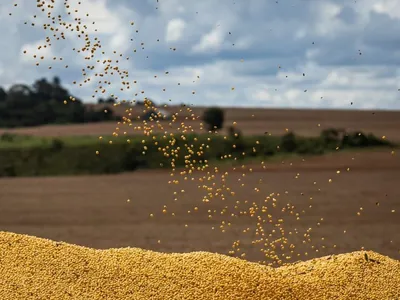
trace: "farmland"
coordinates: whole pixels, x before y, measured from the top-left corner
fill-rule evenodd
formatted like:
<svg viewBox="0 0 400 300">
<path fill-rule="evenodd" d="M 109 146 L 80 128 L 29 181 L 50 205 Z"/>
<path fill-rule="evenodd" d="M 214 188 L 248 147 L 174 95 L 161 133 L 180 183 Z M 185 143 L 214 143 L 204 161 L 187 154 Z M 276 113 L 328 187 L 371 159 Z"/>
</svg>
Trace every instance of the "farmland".
<svg viewBox="0 0 400 300">
<path fill-rule="evenodd" d="M 261 165 L 261 159 L 248 163 L 246 168 L 237 167 L 234 171 L 230 165 L 219 165 L 219 173 L 229 172 L 226 185 L 235 191 L 235 196 L 215 200 L 208 203 L 201 202 L 206 193 L 199 178 L 206 175 L 202 172 L 196 173 L 188 181 L 175 174 L 180 184 L 169 184 L 174 179 L 168 170 L 143 170 L 115 175 L 0 178 L 0 230 L 34 235 L 102 249 L 129 246 L 168 252 L 183 252 L 201 250 L 227 254 L 235 240 L 241 240 L 241 253 L 245 251 L 247 260 L 258 261 L 265 259 L 258 245 L 254 245 L 256 221 L 243 214 L 230 221 L 232 225 L 223 232 L 219 228 L 226 217 L 218 213 L 233 207 L 237 200 L 259 203 L 267 196 L 273 194 L 280 208 L 290 202 L 300 213 L 300 221 L 287 215 L 283 216 L 285 232 L 298 230 L 298 234 L 291 235 L 288 242 L 296 245 L 295 254 L 288 261 L 318 257 L 329 254 L 354 251 L 364 247 L 396 259 L 400 257 L 400 235 L 399 231 L 400 191 L 397 186 L 400 179 L 400 160 L 396 149 L 386 148 L 382 149 L 357 149 L 336 153 L 329 152 L 319 156 L 278 156 Z M 371 132 L 380 138 L 384 136 L 391 141 L 400 142 L 400 112 L 368 111 L 328 111 L 237 109 L 228 108 L 226 112 L 226 126 L 235 122 L 245 136 L 270 134 L 281 135 L 290 130 L 301 136 L 317 136 L 324 128 L 342 128 L 349 131 Z M 130 126 L 113 122 L 9 129 L 1 129 L 0 133 L 15 133 L 32 135 L 36 137 L 60 137 L 68 143 L 84 143 L 86 135 L 88 144 L 99 135 L 108 136 L 115 131 L 122 135 L 143 134 L 143 128 L 133 128 L 144 124 L 134 120 Z M 185 120 L 189 113 L 170 106 L 170 112 L 179 112 L 177 121 L 171 128 L 166 122 L 161 122 L 165 129 L 155 129 L 154 132 L 183 132 L 181 122 L 185 123 L 186 132 L 200 132 L 199 121 Z M 305 231 L 312 227 L 311 239 L 303 244 Z M 192 108 L 195 115 L 201 115 L 203 108 Z M 271 214 L 277 218 L 282 215 L 282 211 L 278 209 Z M 276 249 L 277 253 L 287 253 L 287 249 Z M 216 211 L 210 219 L 208 210 Z M 162 213 L 165 204 L 168 208 L 167 213 Z M 218 176 L 212 183 L 219 185 Z M 266 233 L 270 232 L 271 227 L 265 226 Z"/>
<path fill-rule="evenodd" d="M 209 220 L 207 210 L 214 209 L 219 212 L 226 206 L 232 207 L 235 200 L 248 200 L 257 203 L 272 193 L 279 193 L 278 202 L 279 208 L 290 202 L 298 211 L 305 210 L 298 222 L 292 217 L 284 215 L 284 228 L 286 232 L 297 228 L 300 233 L 289 238 L 296 246 L 296 253 L 303 254 L 288 261 L 359 250 L 362 246 L 399 260 L 400 239 L 398 214 L 400 208 L 398 183 L 400 179 L 400 158 L 388 149 L 376 151 L 345 152 L 304 159 L 296 158 L 269 164 L 263 169 L 259 164 L 248 165 L 247 169 L 232 170 L 230 166 L 220 167 L 220 172 L 229 172 L 228 184 L 237 194 L 224 200 L 218 199 L 209 203 L 202 202 L 205 191 L 199 188 L 198 173 L 193 181 L 180 179 L 179 185 L 167 184 L 172 178 L 168 170 L 150 170 L 114 175 L 65 177 L 21 178 L 5 178 L 0 180 L 0 222 L 1 230 L 34 235 L 102 249 L 113 247 L 138 247 L 168 252 L 183 252 L 201 250 L 228 254 L 234 240 L 240 240 L 247 259 L 254 261 L 262 260 L 263 256 L 259 251 L 260 246 L 250 245 L 255 233 L 242 233 L 243 228 L 255 229 L 255 220 L 246 216 L 240 216 L 232 221 L 232 226 L 222 233 L 219 229 L 223 216 L 217 214 Z M 312 241 L 308 244 L 302 244 L 302 235 L 309 226 L 313 228 Z M 168 208 L 168 214 L 161 213 L 165 204 Z M 173 201 L 175 191 L 180 195 L 177 201 Z M 274 217 L 282 214 L 278 209 L 273 212 Z M 268 232 L 272 229 L 266 225 L 264 229 Z M 255 186 L 259 188 L 259 192 L 254 191 Z M 192 209 L 198 205 L 198 212 Z M 359 217 L 360 207 L 364 208 Z M 149 217 L 150 213 L 154 213 L 154 218 Z"/>
<path fill-rule="evenodd" d="M 348 131 L 359 130 L 367 133 L 371 132 L 377 136 L 386 136 L 389 140 L 400 141 L 400 111 L 367 111 L 301 110 L 264 109 L 225 108 L 227 126 L 235 122 L 244 135 L 258 135 L 268 133 L 275 135 L 281 135 L 285 133 L 287 128 L 302 136 L 314 136 L 319 134 L 322 129 L 329 128 L 341 128 Z M 99 123 L 64 125 L 49 125 L 34 127 L 7 129 L 0 129 L 0 134 L 6 132 L 42 136 L 68 136 L 109 135 L 114 132 L 132 134 L 143 134 L 143 122 L 134 119 L 142 112 L 139 108 L 133 108 L 131 117 L 132 121 L 131 125 L 123 124 L 118 125 L 116 121 Z M 178 113 L 177 121 L 171 125 L 166 121 L 159 121 L 163 128 L 161 130 L 155 123 L 153 132 L 158 133 L 166 131 L 170 132 L 191 132 L 200 133 L 205 131 L 200 129 L 200 120 L 192 120 L 191 114 L 197 117 L 202 115 L 204 108 L 198 107 L 191 108 L 191 113 L 185 108 L 171 106 L 166 109 L 172 113 Z M 125 111 L 130 109 L 124 107 L 115 107 L 116 114 L 128 116 Z M 184 126 L 180 125 L 184 121 Z"/>
</svg>

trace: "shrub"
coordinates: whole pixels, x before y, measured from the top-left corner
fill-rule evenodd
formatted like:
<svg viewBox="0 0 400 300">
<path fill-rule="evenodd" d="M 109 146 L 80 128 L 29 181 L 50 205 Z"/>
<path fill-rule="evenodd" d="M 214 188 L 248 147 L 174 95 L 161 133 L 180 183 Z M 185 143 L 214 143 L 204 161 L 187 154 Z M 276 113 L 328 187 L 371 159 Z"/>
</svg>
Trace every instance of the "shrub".
<svg viewBox="0 0 400 300">
<path fill-rule="evenodd" d="M 280 148 L 282 148 L 280 149 L 286 152 L 293 152 L 295 151 L 297 147 L 297 143 L 295 134 L 292 132 L 290 132 L 286 134 L 282 137 Z"/>
<path fill-rule="evenodd" d="M 348 133 L 343 136 L 342 141 L 342 147 L 367 147 L 368 145 L 368 138 L 364 133 L 360 132 L 355 132 L 351 133 Z"/>
<path fill-rule="evenodd" d="M 325 129 L 321 132 L 320 137 L 324 143 L 326 145 L 330 145 L 334 144 L 336 145 L 340 142 L 339 137 L 339 130 L 332 128 L 327 128 L 329 129 Z"/>
<path fill-rule="evenodd" d="M 126 143 L 125 139 L 116 140 L 112 145 L 100 142 L 95 139 L 82 143 L 76 142 L 72 143 L 67 139 L 38 140 L 27 143 L 18 136 L 12 144 L 5 147 L 0 147 L 0 176 L 27 176 L 89 174 L 95 174 L 116 173 L 145 168 L 170 168 L 172 163 L 177 168 L 189 165 L 196 168 L 205 165 L 204 159 L 208 161 L 225 159 L 230 157 L 240 160 L 244 157 L 242 153 L 246 153 L 245 157 L 256 156 L 271 156 L 277 153 L 277 146 L 281 146 L 282 151 L 303 154 L 322 154 L 325 150 L 329 150 L 321 137 L 299 137 L 290 132 L 283 137 L 273 136 L 255 136 L 241 137 L 234 128 L 229 128 L 230 138 L 225 139 L 222 135 L 208 134 L 201 135 L 191 134 L 173 138 L 161 136 L 157 136 L 157 145 L 153 143 L 153 138 L 145 138 L 147 147 L 143 155 L 144 147 L 142 136 L 138 138 L 132 137 L 131 143 Z M 383 146 L 392 145 L 390 142 L 377 138 L 372 135 L 363 135 L 358 133 L 347 134 L 343 139 L 344 143 L 350 147 L 359 147 L 365 145 Z M 172 145 L 179 147 L 178 156 L 173 156 L 162 150 Z M 201 151 L 197 150 L 203 145 L 208 145 Z M 99 155 L 95 155 L 96 151 L 99 151 Z"/>
<path fill-rule="evenodd" d="M 6 142 L 13 142 L 15 140 L 16 136 L 15 134 L 8 133 L 4 133 L 0 136 L 0 140 Z"/>
<path fill-rule="evenodd" d="M 354 133 L 353 133 L 351 141 L 353 142 L 356 147 L 367 147 L 369 143 L 368 140 L 368 138 L 364 133 L 360 132 L 356 132 Z"/>
<path fill-rule="evenodd" d="M 371 133 L 367 135 L 361 132 L 352 132 L 354 133 L 349 133 L 344 135 L 342 139 L 341 146 L 345 148 L 346 147 L 359 147 L 383 146 L 393 146 L 394 144 L 388 141 L 381 139 L 378 138 L 372 134 Z"/>
<path fill-rule="evenodd" d="M 242 138 L 242 134 L 241 131 L 233 126 L 229 126 L 228 129 L 228 133 L 229 137 L 233 140 L 239 140 Z"/>
<path fill-rule="evenodd" d="M 224 155 L 231 154 L 235 158 L 240 160 L 244 158 L 243 155 L 243 151 L 244 153 L 247 148 L 247 146 L 242 136 L 241 131 L 233 126 L 229 126 L 228 129 L 228 133 L 229 141 L 228 139 L 225 143 L 226 147 L 225 153 L 222 154 Z"/>
<path fill-rule="evenodd" d="M 370 134 L 367 135 L 368 143 L 369 146 L 381 146 L 385 145 L 390 146 L 395 145 L 390 142 L 382 139 L 377 138 L 377 137 L 370 133 Z"/>
<path fill-rule="evenodd" d="M 216 107 L 212 107 L 207 109 L 206 109 L 203 114 L 203 120 L 206 124 L 208 130 L 213 132 L 219 129 L 223 128 L 224 118 L 224 111 L 220 108 Z"/>
<path fill-rule="evenodd" d="M 56 139 L 53 139 L 51 145 L 51 149 L 55 152 L 57 152 L 63 149 L 64 145 L 64 142 L 58 138 L 54 138 Z"/>
<path fill-rule="evenodd" d="M 9 166 L 5 166 L 4 169 L 3 174 L 4 172 L 5 177 L 16 177 L 17 175 L 16 169 L 14 165 L 7 165 Z"/>
<path fill-rule="evenodd" d="M 320 138 L 302 138 L 297 140 L 297 147 L 296 151 L 298 154 L 302 154 L 307 155 L 307 154 L 312 155 L 319 155 L 324 153 L 325 151 L 326 145 L 322 139 Z"/>
</svg>

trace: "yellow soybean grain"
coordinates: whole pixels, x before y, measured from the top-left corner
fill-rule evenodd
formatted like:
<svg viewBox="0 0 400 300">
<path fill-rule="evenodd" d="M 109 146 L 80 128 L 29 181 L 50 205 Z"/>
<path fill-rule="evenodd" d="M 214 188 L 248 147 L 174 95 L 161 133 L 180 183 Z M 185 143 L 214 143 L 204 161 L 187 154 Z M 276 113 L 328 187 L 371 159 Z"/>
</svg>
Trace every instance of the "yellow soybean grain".
<svg viewBox="0 0 400 300">
<path fill-rule="evenodd" d="M 222 255 L 205 252 L 197 252 L 178 254 L 161 253 L 135 248 L 99 250 L 29 236 L 6 232 L 0 232 L 0 299 L 195 299 L 375 299 L 400 299 L 400 261 L 369 251 L 359 251 L 346 254 L 334 255 L 274 268 Z"/>
</svg>

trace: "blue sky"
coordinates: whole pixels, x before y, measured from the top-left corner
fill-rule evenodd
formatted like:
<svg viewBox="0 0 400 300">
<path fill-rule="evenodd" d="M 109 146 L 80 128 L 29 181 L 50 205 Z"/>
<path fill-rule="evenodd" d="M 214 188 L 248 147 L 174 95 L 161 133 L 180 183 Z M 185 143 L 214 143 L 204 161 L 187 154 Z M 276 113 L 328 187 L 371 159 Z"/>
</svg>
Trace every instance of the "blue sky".
<svg viewBox="0 0 400 300">
<path fill-rule="evenodd" d="M 65 32 L 66 40 L 51 40 L 51 47 L 38 49 L 52 33 L 42 27 L 50 21 L 32 0 L 0 1 L 0 25 L 2 54 L 0 58 L 0 85 L 7 88 L 14 83 L 31 83 L 41 77 L 51 78 L 57 74 L 73 94 L 85 101 L 93 101 L 99 97 L 113 94 L 122 99 L 130 100 L 148 97 L 158 102 L 203 105 L 315 108 L 400 109 L 400 0 L 201 0 L 80 0 L 67 1 L 73 12 L 68 16 L 62 0 L 57 0 L 51 12 L 64 17 L 63 21 L 76 25 L 75 17 L 82 17 L 82 23 L 87 25 L 91 38 L 98 37 L 102 46 L 92 61 L 85 60 L 83 55 L 71 50 L 83 46 L 84 40 L 76 38 L 76 32 L 68 31 L 57 22 L 53 27 Z M 118 59 L 118 53 L 130 60 L 120 59 L 119 69 L 128 71 L 132 89 L 121 92 L 122 83 L 118 76 L 103 77 L 113 82 L 104 94 L 96 94 L 95 99 L 91 96 L 97 88 L 97 79 L 93 74 L 102 72 L 104 65 L 96 63 L 96 59 Z M 80 87 L 72 81 L 83 82 L 82 71 L 88 64 L 95 65 L 91 82 Z M 38 68 L 34 54 L 45 57 Z"/>
</svg>

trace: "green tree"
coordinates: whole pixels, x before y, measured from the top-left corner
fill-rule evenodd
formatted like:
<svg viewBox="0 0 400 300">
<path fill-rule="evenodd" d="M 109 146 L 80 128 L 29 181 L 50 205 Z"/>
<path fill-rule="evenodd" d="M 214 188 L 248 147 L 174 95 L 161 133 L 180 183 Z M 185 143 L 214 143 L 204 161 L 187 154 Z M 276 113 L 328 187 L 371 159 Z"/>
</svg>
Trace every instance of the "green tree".
<svg viewBox="0 0 400 300">
<path fill-rule="evenodd" d="M 283 136 L 281 142 L 280 148 L 284 151 L 287 152 L 293 152 L 296 150 L 297 146 L 297 142 L 295 134 L 293 132 L 289 132 Z"/>
<path fill-rule="evenodd" d="M 10 88 L 7 94 L 7 106 L 12 109 L 14 109 L 23 110 L 32 108 L 35 104 L 32 97 L 32 91 L 27 85 L 21 84 L 15 84 L 10 87 Z"/>
<path fill-rule="evenodd" d="M 68 90 L 61 85 L 61 81 L 59 77 L 54 77 L 51 82 L 44 78 L 38 79 L 33 83 L 32 87 L 22 84 L 15 84 L 6 92 L 0 87 L 0 127 L 14 127 L 33 126 L 45 124 L 62 124 L 71 123 L 94 122 L 117 119 L 109 107 L 107 113 L 102 109 L 96 111 L 84 105 L 81 100 L 71 95 Z M 106 103 L 115 103 L 114 98 L 107 98 Z M 75 101 L 69 101 L 72 97 Z M 64 100 L 68 100 L 65 106 Z"/>
<path fill-rule="evenodd" d="M 108 98 L 103 102 L 108 104 L 112 104 L 116 103 L 115 99 L 111 97 Z"/>
<path fill-rule="evenodd" d="M 342 143 L 342 147 L 365 147 L 369 146 L 369 140 L 367 136 L 362 132 L 355 132 L 351 133 L 348 133 L 343 136 Z"/>
<path fill-rule="evenodd" d="M 220 108 L 216 107 L 212 107 L 207 109 L 206 109 L 203 114 L 203 120 L 206 124 L 208 130 L 214 132 L 219 129 L 223 128 L 224 118 L 224 111 Z"/>
<path fill-rule="evenodd" d="M 228 128 L 228 132 L 230 144 L 230 148 L 228 152 L 229 154 L 232 153 L 236 159 L 243 160 L 244 158 L 243 152 L 244 153 L 246 149 L 246 145 L 244 139 L 243 140 L 241 131 L 233 126 L 229 126 Z"/>
<path fill-rule="evenodd" d="M 53 76 L 53 86 L 56 87 L 60 87 L 61 85 L 61 79 L 59 77 L 55 76 L 54 78 Z"/>
<path fill-rule="evenodd" d="M 36 80 L 33 85 L 33 90 L 34 96 L 36 101 L 50 101 L 53 97 L 53 86 L 52 84 L 48 82 L 46 78 L 41 78 L 43 79 Z"/>
<path fill-rule="evenodd" d="M 327 145 L 333 144 L 337 144 L 340 142 L 339 137 L 339 130 L 332 128 L 328 128 L 330 129 L 326 129 L 322 130 L 320 136 L 323 142 Z"/>
<path fill-rule="evenodd" d="M 0 87 L 0 103 L 4 103 L 7 99 L 7 93 L 4 89 Z"/>
</svg>

